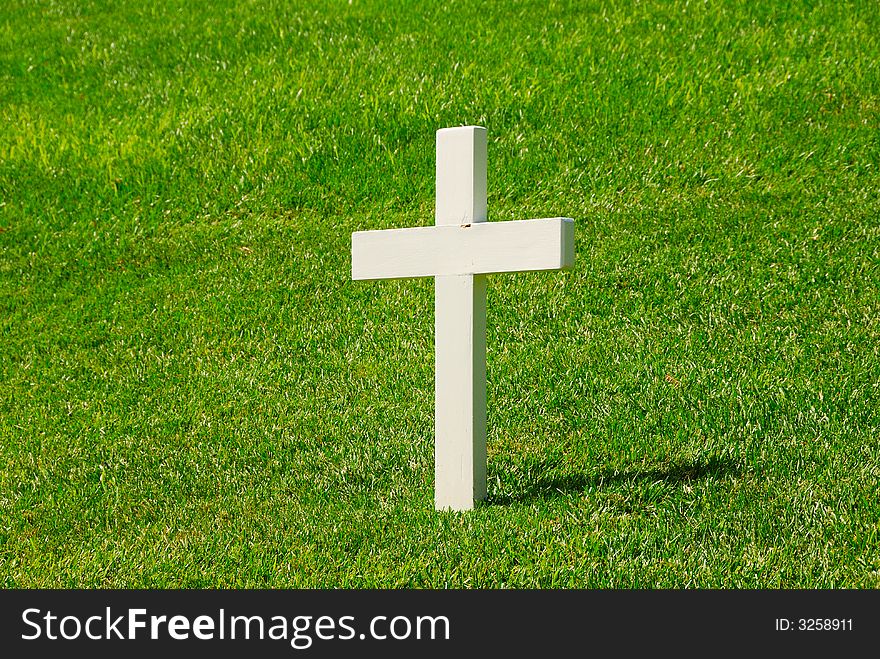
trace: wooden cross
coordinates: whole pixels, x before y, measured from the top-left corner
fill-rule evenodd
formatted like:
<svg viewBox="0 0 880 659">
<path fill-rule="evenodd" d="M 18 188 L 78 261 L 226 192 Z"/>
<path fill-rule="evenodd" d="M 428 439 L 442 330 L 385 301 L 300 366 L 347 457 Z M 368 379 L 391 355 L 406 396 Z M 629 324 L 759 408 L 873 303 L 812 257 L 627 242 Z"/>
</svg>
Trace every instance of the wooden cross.
<svg viewBox="0 0 880 659">
<path fill-rule="evenodd" d="M 538 219 L 488 223 L 487 218 L 487 134 L 483 127 L 469 126 L 437 130 L 436 151 L 436 226 L 357 232 L 352 234 L 352 279 L 359 280 L 434 276 L 435 280 L 435 505 L 437 509 L 467 510 L 486 496 L 486 273 L 566 269 L 574 265 L 574 221 L 569 218 Z"/>
</svg>

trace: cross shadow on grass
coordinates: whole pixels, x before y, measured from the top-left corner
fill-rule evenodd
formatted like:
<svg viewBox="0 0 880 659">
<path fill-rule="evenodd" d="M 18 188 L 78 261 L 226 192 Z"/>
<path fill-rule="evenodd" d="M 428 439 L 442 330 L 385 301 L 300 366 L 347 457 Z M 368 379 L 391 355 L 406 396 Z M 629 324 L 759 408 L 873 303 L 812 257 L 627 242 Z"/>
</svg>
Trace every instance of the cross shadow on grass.
<svg viewBox="0 0 880 659">
<path fill-rule="evenodd" d="M 738 475 L 741 471 L 741 466 L 729 458 L 710 457 L 684 461 L 675 461 L 655 467 L 628 470 L 600 469 L 585 473 L 572 473 L 570 466 L 566 467 L 556 460 L 537 462 L 514 469 L 503 476 L 490 470 L 489 479 L 499 483 L 493 493 L 491 485 L 485 505 L 503 505 L 577 495 L 592 489 L 610 489 L 616 486 L 655 483 L 661 484 L 670 490 L 684 484 Z"/>
</svg>

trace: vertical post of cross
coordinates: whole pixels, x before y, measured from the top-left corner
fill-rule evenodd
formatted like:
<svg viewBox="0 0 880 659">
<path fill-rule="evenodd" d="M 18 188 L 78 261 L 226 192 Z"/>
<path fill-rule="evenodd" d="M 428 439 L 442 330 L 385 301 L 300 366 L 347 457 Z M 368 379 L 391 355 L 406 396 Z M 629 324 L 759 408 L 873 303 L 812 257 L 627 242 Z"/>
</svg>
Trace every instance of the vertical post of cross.
<svg viewBox="0 0 880 659">
<path fill-rule="evenodd" d="M 436 509 L 467 510 L 486 495 L 486 275 L 440 275 L 435 277 L 435 505 Z M 485 127 L 466 126 L 438 130 L 436 138 L 436 225 L 465 225 L 487 221 L 487 141 Z"/>
</svg>

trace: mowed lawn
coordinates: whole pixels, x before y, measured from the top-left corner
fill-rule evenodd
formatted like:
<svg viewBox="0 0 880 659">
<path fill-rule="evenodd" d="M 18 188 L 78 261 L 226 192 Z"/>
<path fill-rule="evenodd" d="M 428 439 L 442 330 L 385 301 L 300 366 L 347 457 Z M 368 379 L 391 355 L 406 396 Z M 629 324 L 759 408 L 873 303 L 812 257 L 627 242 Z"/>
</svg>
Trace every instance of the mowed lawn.
<svg viewBox="0 0 880 659">
<path fill-rule="evenodd" d="M 618 2 L 214 1 L 3 0 L 0 17 L 0 585 L 7 587 L 721 587 L 725 588 L 880 587 L 880 13 L 875 2 Z M 350 282 L 351 231 L 433 224 L 435 130 L 464 123 L 486 126 L 489 139 L 489 220 L 568 216 L 576 220 L 577 264 L 571 272 L 506 274 L 490 277 L 488 333 L 488 500 L 468 514 L 433 511 L 433 283 L 429 280 Z"/>
</svg>

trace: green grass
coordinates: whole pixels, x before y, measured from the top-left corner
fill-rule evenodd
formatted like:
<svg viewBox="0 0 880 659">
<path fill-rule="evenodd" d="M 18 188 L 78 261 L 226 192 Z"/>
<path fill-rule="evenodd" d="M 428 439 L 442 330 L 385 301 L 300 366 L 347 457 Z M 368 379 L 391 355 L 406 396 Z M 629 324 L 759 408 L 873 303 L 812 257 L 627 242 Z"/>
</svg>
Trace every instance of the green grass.
<svg viewBox="0 0 880 659">
<path fill-rule="evenodd" d="M 11 587 L 880 587 L 880 15 L 874 2 L 369 2 L 3 1 L 0 16 L 0 586 Z M 489 131 L 489 220 L 567 215 L 576 219 L 577 267 L 569 273 L 496 275 L 489 282 L 489 500 L 470 514 L 433 512 L 433 289 L 430 280 L 350 282 L 350 233 L 355 230 L 432 224 L 434 131 L 458 124 L 483 124 Z"/>
</svg>

